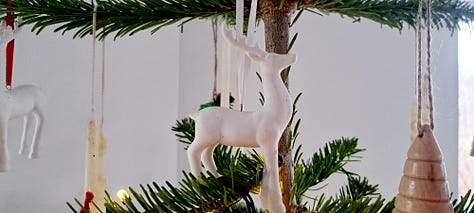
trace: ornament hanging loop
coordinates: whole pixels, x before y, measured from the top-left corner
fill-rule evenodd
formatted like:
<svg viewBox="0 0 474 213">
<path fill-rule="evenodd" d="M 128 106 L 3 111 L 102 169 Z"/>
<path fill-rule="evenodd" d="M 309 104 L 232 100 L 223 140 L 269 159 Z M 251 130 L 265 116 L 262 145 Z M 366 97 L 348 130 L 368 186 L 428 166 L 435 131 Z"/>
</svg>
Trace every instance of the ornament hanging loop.
<svg viewBox="0 0 474 213">
<path fill-rule="evenodd" d="M 417 21 L 416 31 L 417 43 L 417 104 L 418 108 L 417 115 L 417 122 L 418 136 L 422 138 L 423 134 L 422 115 L 424 110 L 428 110 L 429 116 L 429 125 L 432 131 L 434 129 L 433 102 L 432 86 L 431 73 L 431 30 L 431 0 L 420 0 L 419 3 Z M 422 15 L 424 6 L 426 6 L 426 23 L 425 21 L 426 29 L 426 75 L 425 73 L 426 81 L 423 76 L 422 61 Z M 427 105 L 424 109 L 423 100 L 423 96 L 427 96 Z M 422 88 L 426 88 L 426 92 L 424 94 Z"/>
</svg>

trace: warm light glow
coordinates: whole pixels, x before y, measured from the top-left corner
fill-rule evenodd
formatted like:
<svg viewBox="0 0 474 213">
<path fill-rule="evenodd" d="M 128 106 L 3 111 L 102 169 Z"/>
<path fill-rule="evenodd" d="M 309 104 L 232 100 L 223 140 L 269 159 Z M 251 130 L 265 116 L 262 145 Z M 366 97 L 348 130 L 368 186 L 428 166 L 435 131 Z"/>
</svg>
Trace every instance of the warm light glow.
<svg viewBox="0 0 474 213">
<path fill-rule="evenodd" d="M 126 190 L 122 189 L 121 189 L 117 192 L 116 196 L 119 197 L 117 198 L 123 202 L 128 199 L 129 199 L 129 196 Z"/>
</svg>

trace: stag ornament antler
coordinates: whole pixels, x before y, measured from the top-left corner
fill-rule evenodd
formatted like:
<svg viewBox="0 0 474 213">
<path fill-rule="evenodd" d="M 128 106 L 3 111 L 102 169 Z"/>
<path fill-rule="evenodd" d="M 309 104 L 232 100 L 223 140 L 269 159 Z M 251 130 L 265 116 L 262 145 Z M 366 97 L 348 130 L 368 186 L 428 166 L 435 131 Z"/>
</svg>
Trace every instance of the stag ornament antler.
<svg viewBox="0 0 474 213">
<path fill-rule="evenodd" d="M 21 17 L 18 17 L 18 18 L 13 24 L 14 27 L 8 26 L 5 21 L 0 21 L 0 46 L 4 49 L 8 43 L 9 42 L 14 39 L 15 36 L 19 33 L 21 29 L 19 26 L 22 22 L 22 21 Z"/>
<path fill-rule="evenodd" d="M 273 213 L 285 213 L 285 207 L 282 201 L 278 172 L 278 142 L 291 117 L 292 111 L 292 102 L 289 93 L 280 76 L 281 71 L 296 62 L 296 55 L 292 54 L 285 55 L 265 52 L 256 46 L 249 46 L 245 38 L 238 36 L 234 38 L 232 31 L 222 26 L 222 33 L 226 41 L 249 56 L 252 60 L 258 62 L 261 69 L 262 82 L 265 98 L 265 103 L 259 110 L 252 112 L 241 112 L 226 108 L 216 107 L 205 108 L 191 117 L 195 120 L 196 125 L 195 134 L 195 139 L 188 149 L 188 157 L 192 173 L 197 176 L 201 173 L 201 159 L 206 169 L 217 176 L 215 161 L 213 161 L 213 150 L 219 144 L 241 147 L 260 147 L 265 161 L 263 177 L 260 196 L 261 200 L 261 208 L 269 210 Z"/>
</svg>

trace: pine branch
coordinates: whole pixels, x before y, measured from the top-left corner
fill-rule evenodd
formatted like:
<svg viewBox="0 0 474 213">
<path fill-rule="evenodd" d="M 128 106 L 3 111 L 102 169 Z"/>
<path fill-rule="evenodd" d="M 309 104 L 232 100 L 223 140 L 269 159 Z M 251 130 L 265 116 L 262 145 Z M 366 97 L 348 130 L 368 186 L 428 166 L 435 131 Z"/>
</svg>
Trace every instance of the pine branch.
<svg viewBox="0 0 474 213">
<path fill-rule="evenodd" d="M 355 200 L 368 196 L 376 196 L 381 195 L 377 192 L 378 190 L 378 185 L 370 185 L 366 177 L 361 178 L 360 176 L 356 175 L 347 175 L 347 180 L 348 184 L 340 189 L 339 191 L 339 195 L 337 197 L 341 199 L 348 198 Z"/>
<path fill-rule="evenodd" d="M 318 198 L 314 209 L 316 212 L 335 213 L 351 213 L 355 212 L 366 213 L 391 213 L 394 207 L 394 199 L 385 203 L 385 201 L 378 192 L 378 186 L 369 184 L 367 179 L 365 177 L 361 178 L 357 175 L 347 175 L 348 180 L 347 185 L 340 188 L 338 195 L 327 199 L 322 195 Z"/>
<path fill-rule="evenodd" d="M 318 199 L 316 206 L 316 212 L 333 213 L 352 213 L 356 212 L 361 213 L 391 213 L 394 207 L 394 199 L 388 202 L 380 196 L 374 198 L 370 197 L 363 197 L 359 199 L 355 200 L 348 198 L 337 199 L 332 197 L 327 199 L 323 194 Z"/>
<path fill-rule="evenodd" d="M 240 203 L 236 203 L 238 204 L 233 205 L 227 209 L 220 211 L 217 212 L 220 213 L 268 213 L 268 211 L 262 210 L 258 210 L 252 211 L 254 210 L 249 210 L 246 206 Z"/>
<path fill-rule="evenodd" d="M 472 191 L 470 189 L 467 193 L 458 200 L 459 199 L 455 199 L 452 201 L 454 208 L 454 213 L 474 213 L 474 194 L 471 194 Z"/>
<path fill-rule="evenodd" d="M 184 178 L 175 186 L 168 182 L 161 186 L 154 182 L 150 184 L 140 185 L 140 190 L 129 188 L 131 196 L 122 201 L 114 201 L 107 192 L 106 205 L 107 212 L 116 213 L 131 213 L 145 212 L 149 213 L 158 212 L 194 212 L 192 213 L 219 211 L 228 212 L 226 209 L 243 199 L 245 200 L 245 208 L 257 212 L 252 199 L 249 195 L 251 191 L 258 187 L 260 183 L 263 170 L 263 161 L 258 155 L 254 154 L 247 155 L 238 151 L 234 153 L 230 147 L 219 146 L 216 150 L 214 156 L 218 167 L 218 171 L 222 176 L 216 177 L 208 173 L 197 178 L 190 174 L 183 172 Z M 77 202 L 79 209 L 82 208 L 81 203 Z M 71 204 L 67 205 L 74 211 L 75 211 Z"/>
<path fill-rule="evenodd" d="M 191 20 L 222 16 L 234 17 L 235 5 L 235 0 L 106 0 L 98 0 L 97 22 L 98 36 L 102 39 L 111 34 L 115 34 L 116 37 L 131 35 L 146 29 L 156 32 L 163 27 L 177 23 L 183 24 Z M 6 6 L 9 0 L 0 0 L 0 15 L 4 16 L 7 11 L 12 11 L 23 18 L 25 25 L 33 25 L 33 31 L 39 33 L 47 27 L 54 26 L 56 32 L 64 32 L 75 31 L 74 37 L 85 37 L 91 33 L 91 24 L 93 5 L 81 0 L 15 0 L 13 6 Z M 418 0 L 291 0 L 286 0 L 283 4 L 297 4 L 296 9 L 317 10 L 323 13 L 336 13 L 350 17 L 357 21 L 362 18 L 366 18 L 386 26 L 402 29 L 405 23 L 409 26 L 413 26 L 416 19 Z M 440 28 L 444 27 L 452 31 L 458 29 L 461 22 L 468 23 L 474 20 L 474 7 L 465 1 L 453 0 L 433 0 L 433 23 L 435 27 Z M 245 0 L 245 9 L 247 14 L 249 12 L 250 0 Z M 261 6 L 258 13 L 259 18 L 266 9 Z"/>
<path fill-rule="evenodd" d="M 186 22 L 198 18 L 209 18 L 217 15 L 224 16 L 230 13 L 234 13 L 235 8 L 233 2 L 226 0 L 201 0 L 197 1 L 193 0 L 131 0 L 98 0 L 97 21 L 98 37 L 101 39 L 110 34 L 115 32 L 115 37 L 120 37 L 133 34 L 146 29 L 151 29 L 152 32 L 156 32 L 161 28 L 179 22 Z M 8 11 L 13 11 L 24 20 L 24 24 L 32 24 L 34 32 L 39 33 L 46 27 L 58 24 L 60 25 L 53 31 L 60 32 L 76 31 L 73 37 L 83 37 L 91 33 L 93 4 L 79 0 L 15 0 L 13 6 L 7 7 L 8 0 L 0 0 L 0 6 L 1 9 L 0 14 L 4 15 Z"/>
<path fill-rule="evenodd" d="M 171 129 L 174 133 L 175 131 L 175 136 L 177 137 L 179 142 L 189 145 L 193 142 L 195 135 L 194 131 L 195 129 L 195 121 L 189 118 L 185 118 L 181 120 L 177 120 L 175 125 Z"/>
<path fill-rule="evenodd" d="M 350 139 L 346 138 L 332 141 L 325 145 L 324 148 L 315 153 L 310 161 L 296 165 L 294 173 L 293 195 L 297 204 L 302 204 L 302 199 L 307 190 L 316 186 L 328 178 L 328 177 L 337 172 L 349 173 L 343 168 L 347 162 L 356 160 L 358 158 L 357 154 L 365 150 L 357 148 L 358 139 L 354 138 Z"/>
<path fill-rule="evenodd" d="M 366 18 L 378 23 L 401 30 L 405 24 L 412 27 L 415 26 L 417 17 L 419 0 L 386 0 L 382 1 L 376 0 L 343 0 L 337 1 L 311 0 L 302 8 L 314 8 L 324 13 L 336 13 L 353 18 L 357 22 L 362 18 Z M 432 23 L 434 27 L 438 29 L 442 28 L 446 28 L 452 31 L 459 29 L 461 23 L 471 23 L 474 19 L 474 6 L 466 1 L 454 0 L 432 0 Z"/>
</svg>

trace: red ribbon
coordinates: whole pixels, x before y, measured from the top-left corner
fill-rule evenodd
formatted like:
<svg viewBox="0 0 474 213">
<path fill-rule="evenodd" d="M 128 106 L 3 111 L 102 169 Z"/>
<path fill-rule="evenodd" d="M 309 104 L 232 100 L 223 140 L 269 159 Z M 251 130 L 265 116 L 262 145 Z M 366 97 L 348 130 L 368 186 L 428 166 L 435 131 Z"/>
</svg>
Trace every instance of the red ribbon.
<svg viewBox="0 0 474 213">
<path fill-rule="evenodd" d="M 12 40 L 7 44 L 6 51 L 6 84 L 7 88 L 11 88 L 13 69 L 13 65 L 14 45 L 14 40 Z M 14 27 L 13 24 L 14 21 L 12 12 L 7 12 L 6 17 L 6 22 L 7 26 L 11 26 L 13 30 Z M 7 6 L 12 6 L 13 2 L 12 0 L 8 0 Z"/>
<path fill-rule="evenodd" d="M 89 191 L 88 190 L 85 194 L 84 206 L 83 207 L 80 211 L 79 213 L 90 213 L 91 209 L 91 204 L 95 196 L 95 194 L 93 192 Z"/>
</svg>

